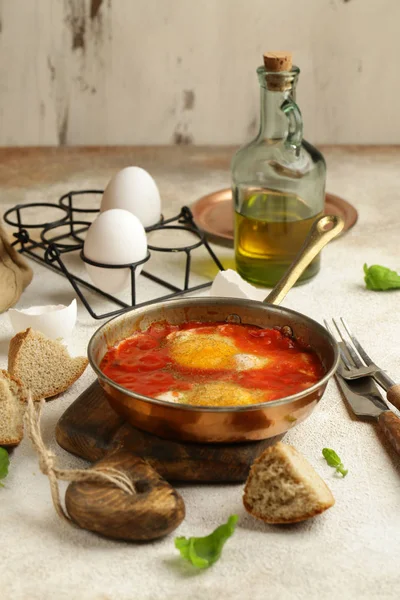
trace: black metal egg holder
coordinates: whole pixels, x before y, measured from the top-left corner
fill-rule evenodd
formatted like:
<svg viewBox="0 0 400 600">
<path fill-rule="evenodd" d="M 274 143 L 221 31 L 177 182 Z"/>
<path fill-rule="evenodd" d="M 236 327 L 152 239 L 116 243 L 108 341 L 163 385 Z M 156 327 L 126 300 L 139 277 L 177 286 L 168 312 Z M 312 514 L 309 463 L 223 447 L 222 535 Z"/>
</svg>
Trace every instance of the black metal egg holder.
<svg viewBox="0 0 400 600">
<path fill-rule="evenodd" d="M 189 207 L 184 206 L 178 215 L 165 220 L 161 214 L 159 222 L 152 226 L 146 228 L 146 233 L 162 230 L 182 230 L 198 237 L 197 241 L 189 245 L 176 247 L 166 247 L 148 244 L 147 257 L 134 263 L 113 265 L 96 262 L 85 256 L 83 250 L 84 240 L 80 235 L 88 230 L 92 222 L 75 219 L 74 214 L 93 214 L 101 212 L 98 208 L 87 208 L 74 205 L 76 197 L 89 194 L 103 195 L 103 190 L 69 191 L 60 198 L 58 204 L 45 202 L 18 205 L 6 211 L 3 217 L 6 223 L 18 229 L 13 235 L 16 238 L 12 245 L 16 247 L 17 251 L 44 265 L 48 268 L 66 277 L 89 313 L 95 319 L 105 319 L 119 314 L 130 308 L 148 305 L 209 287 L 212 281 L 190 287 L 191 252 L 203 245 L 218 268 L 224 270 L 223 266 L 209 244 L 204 234 L 196 225 Z M 150 260 L 152 252 L 171 253 L 186 253 L 183 287 L 177 286 L 145 270 L 139 274 L 171 292 L 169 293 L 137 304 L 136 283 L 136 269 Z M 106 292 L 71 272 L 63 260 L 63 254 L 80 251 L 79 255 L 82 261 L 93 266 L 109 269 L 130 269 L 131 304 L 130 304 L 113 295 Z M 65 211 L 61 219 L 45 223 L 24 223 L 22 216 L 23 211 L 29 208 L 42 208 L 49 207 Z M 82 287 L 101 296 L 120 307 L 107 313 L 97 314 L 82 291 Z M 41 229 L 40 241 L 32 240 L 28 229 Z M 56 229 L 68 227 L 67 232 L 57 234 Z"/>
</svg>

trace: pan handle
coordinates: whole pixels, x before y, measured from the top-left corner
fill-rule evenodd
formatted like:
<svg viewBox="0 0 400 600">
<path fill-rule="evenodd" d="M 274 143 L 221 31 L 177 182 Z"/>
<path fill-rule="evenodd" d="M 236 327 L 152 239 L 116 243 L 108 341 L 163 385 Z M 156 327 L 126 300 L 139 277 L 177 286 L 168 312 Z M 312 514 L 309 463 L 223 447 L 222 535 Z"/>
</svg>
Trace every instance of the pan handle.
<svg viewBox="0 0 400 600">
<path fill-rule="evenodd" d="M 265 303 L 279 305 L 307 267 L 327 243 L 337 236 L 343 229 L 344 225 L 344 221 L 341 217 L 332 215 L 325 215 L 315 221 L 303 245 L 288 270 L 283 276 L 270 293 L 264 300 Z"/>
</svg>

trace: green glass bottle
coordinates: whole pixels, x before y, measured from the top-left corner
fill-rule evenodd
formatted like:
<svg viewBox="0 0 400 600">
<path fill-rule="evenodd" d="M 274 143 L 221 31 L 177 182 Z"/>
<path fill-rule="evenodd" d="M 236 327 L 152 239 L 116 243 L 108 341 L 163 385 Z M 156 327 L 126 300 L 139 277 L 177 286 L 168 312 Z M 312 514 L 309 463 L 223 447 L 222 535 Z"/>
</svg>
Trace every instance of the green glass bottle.
<svg viewBox="0 0 400 600">
<path fill-rule="evenodd" d="M 301 113 L 295 101 L 295 88 L 300 70 L 293 65 L 290 53 L 269 53 L 264 55 L 264 65 L 257 69 L 261 92 L 260 130 L 255 139 L 240 149 L 233 158 L 231 167 L 232 177 L 232 189 L 235 213 L 235 256 L 237 272 L 247 281 L 264 286 L 273 286 L 285 272 L 301 246 L 313 222 L 324 213 L 326 166 L 322 154 L 302 138 L 303 128 Z M 304 272 L 299 282 L 309 279 L 319 271 L 320 261 L 319 255 Z"/>
</svg>

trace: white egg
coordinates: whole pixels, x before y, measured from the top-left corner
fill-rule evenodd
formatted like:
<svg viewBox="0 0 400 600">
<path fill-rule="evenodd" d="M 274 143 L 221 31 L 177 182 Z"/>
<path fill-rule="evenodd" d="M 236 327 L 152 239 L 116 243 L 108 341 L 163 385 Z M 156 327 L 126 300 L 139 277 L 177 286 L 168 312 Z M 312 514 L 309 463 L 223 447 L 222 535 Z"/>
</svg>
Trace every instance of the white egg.
<svg viewBox="0 0 400 600">
<path fill-rule="evenodd" d="M 147 254 L 147 242 L 145 230 L 138 218 L 128 211 L 120 209 L 112 209 L 100 214 L 93 222 L 87 232 L 84 247 L 84 253 L 86 257 L 93 261 L 111 265 L 127 264 L 139 261 L 145 258 Z M 130 284 L 131 278 L 130 268 L 112 269 L 98 267 L 85 263 L 88 274 L 93 283 L 103 291 L 112 294 L 120 292 Z M 136 269 L 136 275 L 140 274 L 141 266 Z"/>
<path fill-rule="evenodd" d="M 138 166 L 133 167 L 127 167 L 118 172 L 109 182 L 104 192 L 101 203 L 100 210 L 102 212 L 117 208 L 123 209 L 128 211 L 135 215 L 140 220 L 144 227 L 148 227 L 155 224 L 159 221 L 161 212 L 161 203 L 159 191 L 155 182 L 148 172 Z"/>
</svg>

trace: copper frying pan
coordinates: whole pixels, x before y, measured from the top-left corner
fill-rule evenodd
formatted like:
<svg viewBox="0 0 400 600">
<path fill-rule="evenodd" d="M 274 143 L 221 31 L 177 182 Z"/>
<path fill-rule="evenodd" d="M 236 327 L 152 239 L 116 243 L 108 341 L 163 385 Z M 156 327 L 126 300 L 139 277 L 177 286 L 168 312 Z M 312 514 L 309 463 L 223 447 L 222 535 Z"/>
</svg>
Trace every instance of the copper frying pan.
<svg viewBox="0 0 400 600">
<path fill-rule="evenodd" d="M 338 347 L 333 337 L 319 323 L 300 313 L 278 306 L 304 270 L 325 245 L 342 231 L 345 222 L 338 216 L 324 216 L 315 222 L 301 250 L 287 272 L 263 302 L 224 298 L 196 298 L 173 300 L 129 311 L 112 319 L 97 330 L 89 342 L 88 353 L 90 364 L 96 373 L 112 407 L 134 426 L 164 438 L 196 442 L 222 443 L 264 439 L 282 434 L 308 417 L 322 396 L 329 380 L 335 372 L 339 359 Z M 261 327 L 286 326 L 290 327 L 294 335 L 302 338 L 316 350 L 325 368 L 325 376 L 311 387 L 296 394 L 277 400 L 253 405 L 226 407 L 191 406 L 146 397 L 120 386 L 102 373 L 99 366 L 108 348 L 139 330 L 144 330 L 152 323 L 161 320 L 176 324 L 191 320 L 214 322 L 224 320 L 256 325 Z"/>
</svg>

